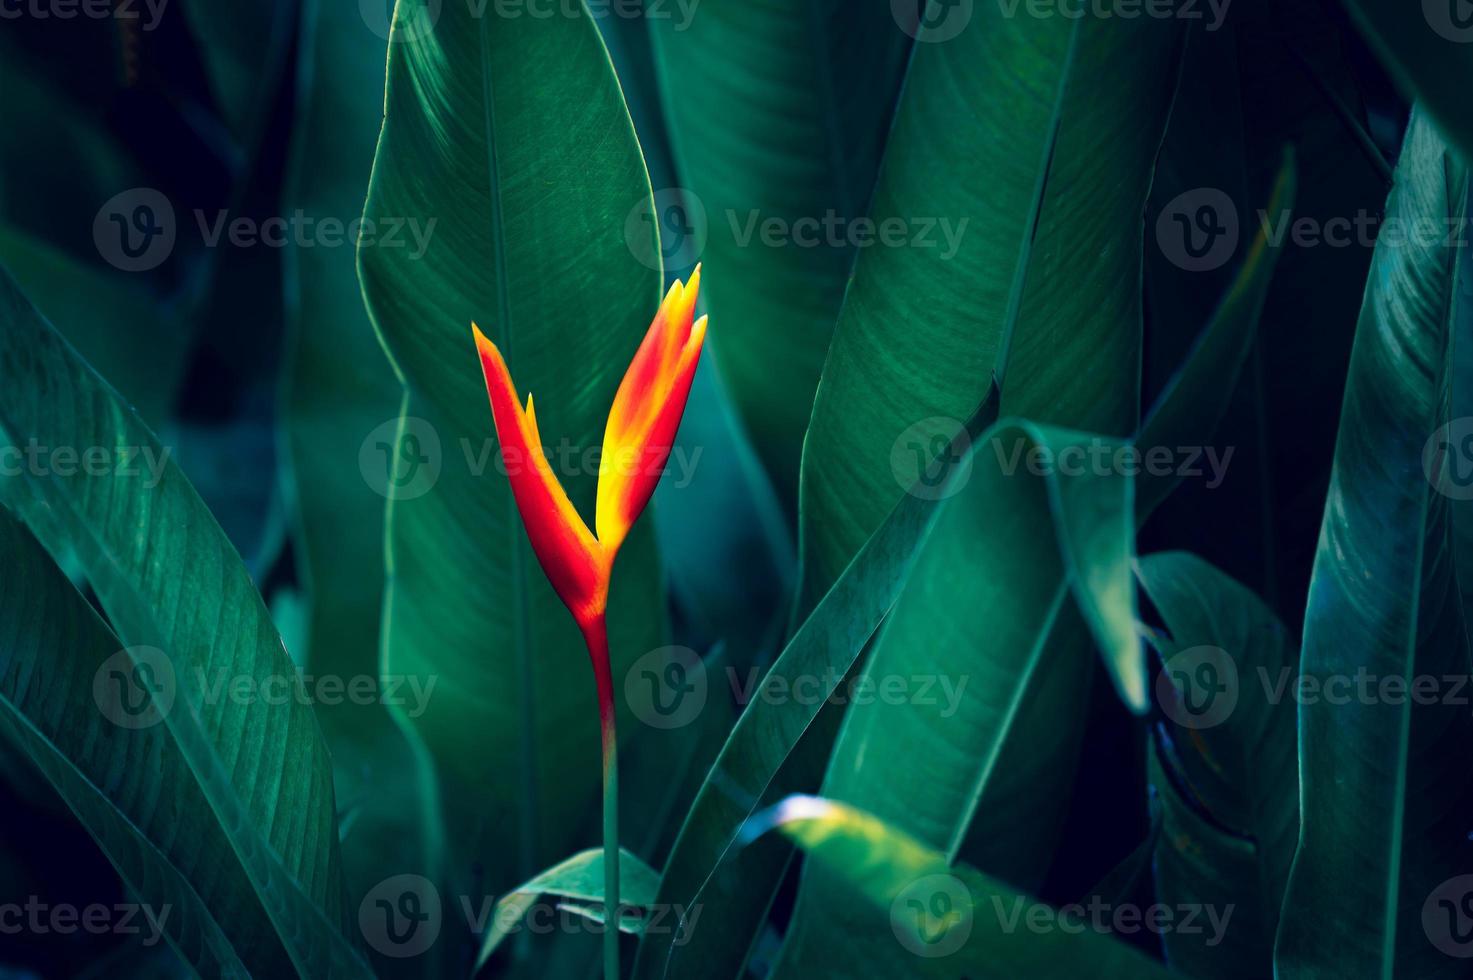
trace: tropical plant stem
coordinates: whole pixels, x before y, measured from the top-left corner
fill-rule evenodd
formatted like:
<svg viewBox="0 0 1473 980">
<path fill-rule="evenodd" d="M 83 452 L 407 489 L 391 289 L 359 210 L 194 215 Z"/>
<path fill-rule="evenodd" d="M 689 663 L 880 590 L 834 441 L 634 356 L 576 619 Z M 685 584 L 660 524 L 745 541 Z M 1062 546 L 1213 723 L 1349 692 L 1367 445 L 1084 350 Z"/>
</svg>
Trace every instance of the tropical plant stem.
<svg viewBox="0 0 1473 980">
<path fill-rule="evenodd" d="M 618 816 L 618 773 L 615 710 L 605 617 L 601 612 L 583 628 L 595 674 L 601 734 L 603 785 L 603 825 L 605 929 L 603 943 L 605 980 L 619 980 L 619 839 Z"/>
</svg>

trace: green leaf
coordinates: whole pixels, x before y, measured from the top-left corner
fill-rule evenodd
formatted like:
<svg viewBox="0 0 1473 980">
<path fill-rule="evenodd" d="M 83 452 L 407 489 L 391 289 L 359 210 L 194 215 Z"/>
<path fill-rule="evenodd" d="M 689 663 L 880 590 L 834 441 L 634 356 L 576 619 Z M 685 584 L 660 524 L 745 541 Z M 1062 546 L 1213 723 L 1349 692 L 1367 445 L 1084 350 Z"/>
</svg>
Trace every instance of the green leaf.
<svg viewBox="0 0 1473 980">
<path fill-rule="evenodd" d="M 884 2 L 703 0 L 686 22 L 679 14 L 650 18 L 679 180 L 696 198 L 686 204 L 693 226 L 710 234 L 701 255 L 710 275 L 708 307 L 713 320 L 712 345 L 728 390 L 789 513 L 795 512 L 801 451 L 816 388 L 857 249 L 846 243 L 853 221 L 866 213 L 910 43 Z M 776 245 L 763 242 L 762 224 L 778 221 L 795 236 Z M 681 246 L 668 217 L 662 230 L 669 263 L 676 263 Z M 799 222 L 826 222 L 837 228 L 809 243 Z"/>
<path fill-rule="evenodd" d="M 867 899 L 868 928 L 886 941 L 885 916 L 905 972 L 880 975 L 1070 978 L 1081 976 L 1143 980 L 1169 977 L 1167 971 L 1128 945 L 1097 933 L 1088 922 L 1071 918 L 1069 910 L 1053 910 L 964 865 L 953 865 L 942 853 L 876 817 L 842 803 L 810 797 L 792 797 L 753 822 L 746 835 L 750 838 L 774 826 L 806 851 L 813 876 L 825 876 L 838 893 Z M 861 918 L 864 907 L 855 907 L 855 918 Z"/>
<path fill-rule="evenodd" d="M 1173 931 L 1163 935 L 1169 963 L 1194 977 L 1273 976 L 1272 952 L 1284 890 L 1298 835 L 1298 797 L 1293 672 L 1297 658 L 1286 629 L 1256 595 L 1199 558 L 1183 553 L 1162 553 L 1141 560 L 1137 572 L 1150 599 L 1163 618 L 1168 634 L 1154 640 L 1165 665 L 1156 693 L 1170 709 L 1156 728 L 1149 759 L 1151 778 L 1161 801 L 1163 831 L 1156 853 L 1157 898 L 1169 904 L 1232 909 L 1232 927 L 1215 943 L 1208 934 Z M 1224 685 L 1219 693 L 1198 687 L 1198 681 Z"/>
<path fill-rule="evenodd" d="M 1291 979 L 1345 974 L 1437 976 L 1460 974 L 1460 967 L 1424 933 L 1423 908 L 1441 882 L 1472 864 L 1466 821 L 1469 796 L 1461 756 L 1446 747 L 1469 742 L 1468 713 L 1442 697 L 1429 704 L 1378 695 L 1383 679 L 1440 678 L 1469 671 L 1469 651 L 1451 566 L 1447 501 L 1423 472 L 1424 447 L 1444 418 L 1456 251 L 1443 231 L 1465 215 L 1466 171 L 1418 110 L 1410 126 L 1387 211 L 1387 227 L 1404 229 L 1396 238 L 1382 233 L 1356 336 L 1305 626 L 1301 672 L 1329 694 L 1328 684 L 1364 673 L 1373 680 L 1372 697 L 1316 698 L 1301 705 L 1299 744 L 1302 826 L 1276 949 L 1277 975 Z M 1433 235 L 1412 233 L 1418 225 L 1437 229 Z"/>
<path fill-rule="evenodd" d="M 1473 83 L 1473 24 L 1463 0 L 1418 0 L 1412 3 L 1395 0 L 1345 0 L 1354 21 L 1403 90 L 1417 98 L 1434 121 L 1466 159 L 1473 159 L 1473 113 L 1463 95 Z"/>
<path fill-rule="evenodd" d="M 946 248 L 874 248 L 860 256 L 826 362 L 804 450 L 800 544 L 805 609 L 823 594 L 907 487 L 892 471 L 905 467 L 915 428 L 941 420 L 965 418 L 995 372 L 1002 388 L 1003 414 L 1110 435 L 1128 435 L 1137 425 L 1142 212 L 1172 93 L 1177 31 L 1171 21 L 1011 17 L 997 4 L 978 4 L 961 34 L 943 43 L 917 44 L 870 213 L 876 221 L 947 219 L 959 234 L 954 255 Z"/>
<path fill-rule="evenodd" d="M 441 774 L 456 861 L 467 869 L 478 860 L 492 889 L 507 888 L 568 851 L 599 790 L 598 733 L 593 680 L 581 636 L 532 556 L 499 459 L 485 388 L 470 332 L 473 320 L 501 347 L 520 391 L 535 394 L 540 431 L 561 481 L 591 526 L 597 473 L 583 461 L 599 446 L 614 391 L 660 303 L 660 275 L 637 261 L 623 238 L 625 216 L 650 190 L 627 112 L 596 28 L 581 7 L 574 17 L 478 17 L 465 4 L 446 4 L 432 27 L 428 10 L 400 3 L 388 64 L 386 108 L 365 215 L 379 227 L 407 218 L 429 233 L 425 252 L 365 241 L 358 256 L 369 313 L 405 389 L 400 440 L 387 433 L 381 442 L 404 467 L 378 474 L 403 483 L 389 505 L 384 654 L 387 671 L 438 680 L 435 696 L 411 724 L 425 741 Z M 659 642 L 663 631 L 662 589 L 648 520 L 622 549 L 613 577 L 609 627 L 616 676 Z M 375 356 L 367 344 L 343 356 Z"/>
<path fill-rule="evenodd" d="M 521 921 L 541 896 L 548 895 L 572 901 L 560 904 L 599 923 L 607 920 L 601 904 L 594 908 L 581 903 L 604 903 L 603 854 L 600 848 L 583 851 L 546 870 L 500 898 L 491 913 L 491 922 L 481 945 L 475 969 L 478 973 L 502 942 L 519 927 Z M 657 873 L 633 854 L 621 849 L 619 868 L 619 900 L 621 907 L 620 931 L 636 934 L 644 928 L 641 911 L 654 903 L 659 877 Z"/>
<path fill-rule="evenodd" d="M 227 838 L 166 727 L 124 728 L 106 718 L 93 698 L 94 680 L 123 646 L 22 525 L 0 507 L 0 582 L 6 598 L 0 604 L 0 730 L 50 781 L 174 945 L 202 974 L 247 976 L 246 962 L 258 971 L 291 969 L 263 908 L 242 871 Z M 124 769 L 136 775 L 126 781 L 117 777 Z"/>
<path fill-rule="evenodd" d="M 280 945 L 296 969 L 318 975 L 362 976 L 367 969 L 346 937 L 350 918 L 343 891 L 329 758 L 308 702 L 296 696 L 283 705 L 264 696 L 274 684 L 292 683 L 298 675 L 237 553 L 155 437 L 117 395 L 33 309 L 6 274 L 0 276 L 0 437 L 9 448 L 35 440 L 43 446 L 101 453 L 106 465 L 72 469 L 56 455 L 0 481 L 0 495 L 52 553 L 74 555 L 120 640 L 132 647 L 157 647 L 160 684 L 173 689 L 175 708 L 161 714 L 250 885 L 275 926 Z"/>
<path fill-rule="evenodd" d="M 1070 453 L 1086 453 L 1096 439 L 1061 430 L 1000 423 L 981 441 L 972 458 L 970 480 L 944 505 L 867 660 L 829 762 L 822 795 L 863 810 L 938 849 L 948 863 L 957 860 L 969 835 L 989 842 L 1005 836 L 1009 869 L 1028 869 L 1037 880 L 1048 866 L 1068 796 L 1083 720 L 1090 650 L 1055 640 L 1061 624 L 1080 632 L 1079 620 L 1060 617 L 1065 607 L 1076 603 L 1120 685 L 1143 706 L 1145 681 L 1134 608 L 1132 478 L 1064 469 Z M 778 976 L 808 976 L 823 966 L 853 977 L 901 975 L 913 957 L 882 934 L 866 933 L 836 880 L 806 874 Z M 1008 468 L 1035 456 L 1060 462 L 1042 476 Z M 1054 678 L 1082 678 L 1086 683 L 1054 683 Z"/>
</svg>

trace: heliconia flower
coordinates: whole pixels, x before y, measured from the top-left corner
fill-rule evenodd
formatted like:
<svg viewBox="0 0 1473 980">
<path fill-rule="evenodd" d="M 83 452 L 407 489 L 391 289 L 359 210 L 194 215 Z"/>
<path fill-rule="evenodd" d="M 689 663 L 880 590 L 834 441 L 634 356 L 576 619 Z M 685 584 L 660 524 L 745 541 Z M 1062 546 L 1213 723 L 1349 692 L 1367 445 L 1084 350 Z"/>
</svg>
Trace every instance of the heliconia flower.
<svg viewBox="0 0 1473 980">
<path fill-rule="evenodd" d="M 502 354 L 476 325 L 472 327 L 490 399 L 494 422 L 515 499 L 532 547 L 553 588 L 574 615 L 586 641 L 595 676 L 601 733 L 604 792 L 604 898 L 607 922 L 619 921 L 618 792 L 614 702 L 605 615 L 612 569 L 617 551 L 652 495 L 671 451 L 703 345 L 707 319 L 692 322 L 699 289 L 699 265 L 687 284 L 672 284 L 618 389 L 607 420 L 597 490 L 594 534 L 590 531 L 553 472 L 543 452 L 531 394 L 523 407 Z M 604 930 L 604 980 L 619 979 L 618 929 Z"/>
<path fill-rule="evenodd" d="M 513 493 L 534 551 L 552 586 L 583 628 L 605 611 L 613 560 L 628 531 L 648 503 L 669 456 L 703 346 L 707 317 L 692 323 L 700 282 L 699 266 L 687 284 L 673 283 L 620 385 L 607 420 L 598 482 L 594 533 L 590 531 L 553 472 L 542 449 L 531 394 L 523 408 L 504 359 L 495 344 L 472 324 L 491 404 L 494 422 Z"/>
</svg>

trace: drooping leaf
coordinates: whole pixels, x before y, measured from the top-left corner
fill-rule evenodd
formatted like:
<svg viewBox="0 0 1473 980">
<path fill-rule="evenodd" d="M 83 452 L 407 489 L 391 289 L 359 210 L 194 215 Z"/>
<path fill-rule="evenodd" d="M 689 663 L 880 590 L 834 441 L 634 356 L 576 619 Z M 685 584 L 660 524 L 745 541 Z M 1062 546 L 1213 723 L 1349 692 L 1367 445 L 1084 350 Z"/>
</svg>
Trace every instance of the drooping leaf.
<svg viewBox="0 0 1473 980">
<path fill-rule="evenodd" d="M 496 950 L 518 927 L 533 905 L 544 895 L 571 901 L 565 906 L 599 922 L 605 922 L 603 878 L 603 853 L 601 848 L 583 851 L 548 869 L 499 898 L 495 905 L 477 958 L 476 969 L 480 970 Z M 621 849 L 619 872 L 619 899 L 622 913 L 619 925 L 621 931 L 638 934 L 645 925 L 640 917 L 642 910 L 653 904 L 659 880 L 658 874 L 634 855 Z"/>
<path fill-rule="evenodd" d="M 1099 934 L 1089 923 L 1072 918 L 1068 910 L 1053 910 L 964 865 L 951 864 L 941 852 L 876 817 L 842 803 L 810 797 L 792 797 L 752 823 L 747 835 L 757 835 L 774 826 L 807 852 L 814 875 L 828 877 L 833 887 L 851 898 L 864 898 L 869 909 L 868 927 L 909 958 L 907 975 L 950 977 L 968 976 L 1087 977 L 1150 980 L 1171 976 L 1162 967 L 1128 945 Z M 855 918 L 863 916 L 865 907 L 855 904 Z M 890 936 L 883 936 L 887 916 Z"/>
<path fill-rule="evenodd" d="M 1302 812 L 1299 846 L 1289 882 L 1275 955 L 1277 975 L 1291 979 L 1344 974 L 1440 976 L 1460 974 L 1462 965 L 1439 948 L 1424 910 L 1448 878 L 1473 866 L 1466 823 L 1470 787 L 1459 754 L 1446 749 L 1471 737 L 1468 713 L 1446 698 L 1384 697 L 1382 682 L 1393 678 L 1409 692 L 1414 678 L 1469 673 L 1469 650 L 1452 572 L 1447 498 L 1434 487 L 1437 470 L 1424 474 L 1423 449 L 1445 418 L 1449 343 L 1456 251 L 1446 230 L 1464 216 L 1467 174 L 1420 111 L 1413 118 L 1386 213 L 1403 232 L 1379 241 L 1357 331 L 1304 632 L 1301 672 L 1328 693 L 1334 678 L 1373 677 L 1372 697 L 1318 697 L 1301 705 L 1299 751 Z"/>
<path fill-rule="evenodd" d="M 1155 854 L 1157 897 L 1167 904 L 1231 910 L 1231 927 L 1219 938 L 1203 932 L 1173 931 L 1162 935 L 1169 963 L 1194 977 L 1273 976 L 1272 952 L 1283 894 L 1298 835 L 1298 797 L 1293 672 L 1297 660 L 1285 628 L 1257 596 L 1200 559 L 1184 553 L 1160 553 L 1141 560 L 1138 571 L 1145 590 L 1164 621 L 1167 633 L 1154 641 L 1165 666 L 1155 688 L 1165 710 L 1150 748 L 1149 765 L 1163 815 L 1163 832 Z"/>
</svg>

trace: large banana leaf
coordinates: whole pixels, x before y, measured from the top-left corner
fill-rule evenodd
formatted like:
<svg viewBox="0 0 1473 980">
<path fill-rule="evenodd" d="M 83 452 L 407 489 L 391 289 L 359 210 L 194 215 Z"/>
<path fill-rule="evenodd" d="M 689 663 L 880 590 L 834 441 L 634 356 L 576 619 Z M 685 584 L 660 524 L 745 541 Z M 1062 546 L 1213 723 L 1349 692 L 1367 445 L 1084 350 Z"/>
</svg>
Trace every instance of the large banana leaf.
<svg viewBox="0 0 1473 980">
<path fill-rule="evenodd" d="M 903 973 L 879 973 L 884 976 L 1072 978 L 1086 976 L 1108 980 L 1163 980 L 1171 974 L 1136 950 L 1095 931 L 1100 928 L 1064 910 L 1053 910 L 964 865 L 953 864 L 943 853 L 877 817 L 843 803 L 810 797 L 791 797 L 748 827 L 748 838 L 775 826 L 808 853 L 813 876 L 827 878 L 831 889 L 852 903 L 853 917 L 907 958 Z"/>
<path fill-rule="evenodd" d="M 1006 828 L 1013 866 L 1047 867 L 1067 792 L 1082 705 L 1071 697 L 1077 685 L 1047 683 L 1050 676 L 1079 674 L 1088 664 L 1089 649 L 1049 643 L 1064 605 L 1077 603 L 1101 651 L 1128 688 L 1143 681 L 1132 578 L 1134 523 L 1133 482 L 1128 476 L 1061 470 L 1041 477 L 1009 470 L 1004 460 L 1039 454 L 1056 461 L 1087 450 L 1092 439 L 1077 433 L 1002 424 L 977 448 L 970 481 L 943 509 L 864 667 L 863 681 L 882 696 L 853 700 L 830 759 L 823 796 L 860 808 L 926 842 L 949 862 L 957 859 L 969 834 L 988 839 L 996 826 Z M 806 976 L 825 967 L 850 977 L 901 975 L 912 960 L 912 951 L 862 927 L 866 914 L 846 901 L 843 883 L 822 874 L 806 873 L 778 976 Z M 1005 745 L 1022 728 L 1032 753 L 1013 753 L 1003 762 Z M 1052 785 L 1063 752 L 1063 787 Z M 1041 687 L 1052 697 L 1028 699 Z M 1065 649 L 1077 659 L 1049 657 Z M 905 696 L 885 695 L 903 686 Z"/>
<path fill-rule="evenodd" d="M 1002 5 L 979 4 L 961 35 L 942 43 L 917 45 L 871 209 L 876 221 L 928 222 L 945 218 L 962 231 L 955 248 L 872 248 L 860 256 L 823 372 L 804 452 L 800 540 L 805 608 L 822 594 L 906 488 L 893 471 L 905 468 L 911 427 L 966 417 L 996 371 L 1003 388 L 1004 412 L 1113 436 L 1131 433 L 1137 425 L 1142 209 L 1172 96 L 1177 32 L 1170 20 L 1103 21 L 1008 16 Z"/>
<path fill-rule="evenodd" d="M 1165 664 L 1165 678 L 1157 682 L 1158 697 L 1171 706 L 1157 726 L 1150 757 L 1152 781 L 1161 802 L 1163 830 L 1154 853 L 1158 899 L 1175 907 L 1187 904 L 1231 911 L 1231 927 L 1219 938 L 1204 932 L 1172 931 L 1163 935 L 1169 963 L 1197 978 L 1271 977 L 1273 941 L 1298 830 L 1297 781 L 1292 674 L 1297 662 L 1285 628 L 1255 594 L 1203 561 L 1185 553 L 1161 553 L 1141 560 L 1138 574 L 1168 633 L 1154 640 Z M 1219 704 L 1203 698 L 1220 696 L 1196 687 L 1196 671 L 1206 668 L 1205 681 L 1225 684 Z M 1188 703 L 1200 713 L 1183 713 Z"/>
<path fill-rule="evenodd" d="M 1448 750 L 1473 738 L 1467 712 L 1447 696 L 1432 699 L 1386 696 L 1383 680 L 1411 686 L 1411 678 L 1431 676 L 1445 696 L 1445 676 L 1469 674 L 1469 650 L 1452 572 L 1447 501 L 1423 472 L 1423 449 L 1445 415 L 1449 342 L 1456 250 L 1446 230 L 1464 215 L 1467 175 L 1420 110 L 1413 117 L 1387 209 L 1387 223 L 1403 230 L 1379 241 L 1357 333 L 1305 626 L 1301 670 L 1327 693 L 1299 706 L 1302 826 L 1276 949 L 1277 975 L 1290 979 L 1346 975 L 1419 976 L 1461 975 L 1462 965 L 1438 947 L 1434 932 L 1440 909 L 1423 919 L 1439 883 L 1473 867 L 1467 831 L 1469 781 L 1460 753 Z M 1362 672 L 1372 679 L 1369 696 L 1329 697 L 1333 680 L 1354 685 Z"/>
<path fill-rule="evenodd" d="M 462 875 L 479 861 L 489 890 L 508 888 L 568 853 L 598 790 L 598 737 L 593 680 L 579 633 L 532 558 L 505 476 L 499 470 L 491 416 L 470 332 L 473 320 L 503 349 L 520 390 L 535 394 L 539 426 L 559 476 L 590 526 L 597 471 L 581 463 L 599 444 L 613 393 L 659 303 L 660 275 L 638 262 L 623 237 L 624 217 L 650 190 L 625 107 L 597 30 L 581 6 L 574 17 L 479 17 L 464 4 L 446 4 L 432 30 L 423 10 L 400 3 L 389 58 L 385 114 L 365 215 L 379 227 L 406 218 L 431 231 L 424 253 L 365 242 L 359 253 L 364 292 L 375 327 L 405 388 L 400 439 L 381 440 L 413 468 L 389 471 L 409 492 L 393 492 L 389 510 L 384 662 L 388 671 L 439 680 L 434 697 L 413 725 L 426 742 L 445 781 L 446 809 Z M 663 603 L 652 534 L 645 521 L 622 551 L 614 573 L 610 628 L 616 677 L 636 658 L 661 644 Z M 366 343 L 353 356 L 378 356 Z"/>
<path fill-rule="evenodd" d="M 122 643 L 160 651 L 150 669 L 177 706 L 160 714 L 216 824 L 223 829 L 237 866 L 274 927 L 282 956 L 299 970 L 322 975 L 361 975 L 367 969 L 345 936 L 350 915 L 343 894 L 330 763 L 309 704 L 297 697 L 282 705 L 260 695 L 274 684 L 292 682 L 298 676 L 238 555 L 158 441 L 119 397 L 33 309 L 6 275 L 0 275 L 0 428 L 7 446 L 54 446 L 54 453 L 0 482 L 0 498 L 15 510 L 54 556 L 68 555 L 79 564 Z M 59 455 L 66 448 L 94 462 L 85 469 Z M 258 697 L 235 696 L 237 683 Z M 260 954 L 270 957 L 271 943 L 263 937 Z"/>
<path fill-rule="evenodd" d="M 910 40 L 897 24 L 886 0 L 702 0 L 689 18 L 650 15 L 679 180 L 694 194 L 708 234 L 703 257 L 711 276 L 709 307 L 714 321 L 727 325 L 712 338 L 724 380 L 789 513 L 795 510 L 800 456 L 818 381 L 856 251 L 846 240 L 854 220 L 866 214 Z M 764 243 L 760 228 L 765 221 L 779 221 L 796 236 Z M 831 220 L 840 231 L 806 239 L 806 223 Z M 681 244 L 666 227 L 667 248 Z"/>
</svg>

